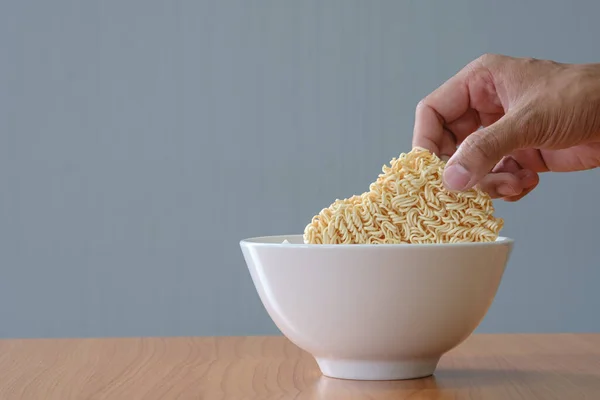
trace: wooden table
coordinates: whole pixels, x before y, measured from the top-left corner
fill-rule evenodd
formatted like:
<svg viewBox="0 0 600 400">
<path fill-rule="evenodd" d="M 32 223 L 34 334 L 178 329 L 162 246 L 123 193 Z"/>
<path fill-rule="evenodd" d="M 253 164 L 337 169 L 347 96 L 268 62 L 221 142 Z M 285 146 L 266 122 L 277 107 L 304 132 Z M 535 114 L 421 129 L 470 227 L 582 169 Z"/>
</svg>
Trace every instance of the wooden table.
<svg viewBox="0 0 600 400">
<path fill-rule="evenodd" d="M 434 377 L 410 381 L 366 382 L 340 380 L 322 377 L 311 356 L 303 352 L 282 337 L 167 338 L 0 340 L 0 399 L 61 399 L 145 399 L 343 399 L 503 399 L 559 399 L 563 400 L 600 399 L 600 334 L 565 335 L 475 335 L 443 357 Z"/>
</svg>

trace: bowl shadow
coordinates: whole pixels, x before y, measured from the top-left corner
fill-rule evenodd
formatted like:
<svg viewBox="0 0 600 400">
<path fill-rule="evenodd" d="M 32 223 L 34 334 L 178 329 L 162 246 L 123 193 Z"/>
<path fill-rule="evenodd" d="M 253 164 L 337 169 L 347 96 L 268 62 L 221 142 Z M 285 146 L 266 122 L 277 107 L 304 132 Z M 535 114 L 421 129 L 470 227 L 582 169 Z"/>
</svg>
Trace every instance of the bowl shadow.
<svg viewBox="0 0 600 400">
<path fill-rule="evenodd" d="M 452 398 L 459 393 L 481 394 L 485 399 L 485 395 L 508 393 L 513 391 L 531 394 L 532 398 L 543 398 L 544 394 L 568 393 L 569 400 L 593 398 L 600 398 L 600 371 L 596 374 L 559 370 L 493 369 L 449 368 L 439 368 L 433 376 L 411 380 L 387 381 L 358 381 L 338 379 L 322 376 L 318 377 L 313 383 L 298 395 L 295 399 L 369 399 L 442 398 L 446 395 Z"/>
</svg>

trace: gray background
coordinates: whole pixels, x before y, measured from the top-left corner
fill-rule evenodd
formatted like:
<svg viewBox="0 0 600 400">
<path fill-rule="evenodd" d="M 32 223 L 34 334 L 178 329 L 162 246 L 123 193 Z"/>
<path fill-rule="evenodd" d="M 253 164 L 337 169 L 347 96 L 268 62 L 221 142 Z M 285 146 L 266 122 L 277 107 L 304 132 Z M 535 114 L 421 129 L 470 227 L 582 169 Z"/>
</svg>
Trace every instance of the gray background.
<svg viewBox="0 0 600 400">
<path fill-rule="evenodd" d="M 251 236 L 301 232 L 311 216 L 334 199 L 365 190 L 385 162 L 410 148 L 414 108 L 419 100 L 471 60 L 485 52 L 554 59 L 565 62 L 600 61 L 599 1 L 434 1 L 290 0 L 256 1 L 208 0 L 16 1 L 0 2 L 0 337 L 265 334 L 277 332 L 256 296 L 237 242 Z M 505 234 L 517 238 L 517 246 L 495 301 L 479 332 L 600 331 L 600 269 L 598 263 L 599 171 L 570 174 L 544 175 L 539 189 L 517 204 L 497 203 L 498 213 L 506 219 Z"/>
</svg>

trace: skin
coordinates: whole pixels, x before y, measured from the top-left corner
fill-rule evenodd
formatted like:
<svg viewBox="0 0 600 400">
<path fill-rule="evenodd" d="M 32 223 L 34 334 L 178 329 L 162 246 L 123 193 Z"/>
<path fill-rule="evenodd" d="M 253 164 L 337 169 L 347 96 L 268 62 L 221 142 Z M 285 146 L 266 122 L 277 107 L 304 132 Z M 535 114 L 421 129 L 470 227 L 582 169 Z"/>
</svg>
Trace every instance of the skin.
<svg viewBox="0 0 600 400">
<path fill-rule="evenodd" d="M 528 58 L 517 58 L 493 54 L 483 56 L 473 61 L 419 103 L 416 110 L 413 138 L 413 147 L 423 147 L 448 160 L 444 175 L 444 185 L 451 190 L 465 190 L 477 185 L 493 197 L 511 201 L 519 200 L 532 191 L 539 183 L 539 174 L 543 172 L 572 172 L 600 167 L 600 64 L 567 64 Z"/>
</svg>

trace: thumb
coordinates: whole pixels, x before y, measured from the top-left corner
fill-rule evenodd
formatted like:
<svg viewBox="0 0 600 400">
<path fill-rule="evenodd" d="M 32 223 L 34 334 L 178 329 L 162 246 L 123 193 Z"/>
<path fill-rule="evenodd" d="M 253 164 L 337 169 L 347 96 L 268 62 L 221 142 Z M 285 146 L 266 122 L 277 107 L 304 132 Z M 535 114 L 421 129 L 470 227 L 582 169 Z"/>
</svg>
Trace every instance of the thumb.
<svg viewBox="0 0 600 400">
<path fill-rule="evenodd" d="M 490 172 L 501 159 L 519 147 L 519 132 L 517 131 L 514 117 L 506 115 L 495 123 L 471 134 L 463 141 L 455 153 L 449 160 L 445 168 L 443 177 L 444 185 L 450 190 L 465 190 L 471 188 Z"/>
</svg>

